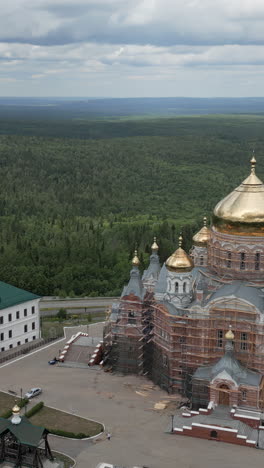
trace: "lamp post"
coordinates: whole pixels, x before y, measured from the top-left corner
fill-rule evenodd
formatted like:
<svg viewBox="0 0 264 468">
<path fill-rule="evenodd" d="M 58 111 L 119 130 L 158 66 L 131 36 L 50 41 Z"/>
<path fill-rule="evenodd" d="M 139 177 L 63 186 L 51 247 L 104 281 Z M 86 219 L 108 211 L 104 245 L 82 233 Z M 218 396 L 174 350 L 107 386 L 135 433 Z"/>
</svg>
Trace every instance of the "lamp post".
<svg viewBox="0 0 264 468">
<path fill-rule="evenodd" d="M 174 414 L 171 414 L 171 433 L 173 433 L 174 429 Z"/>
<path fill-rule="evenodd" d="M 258 434 L 257 439 L 256 448 L 260 448 L 259 443 L 260 430 L 260 426 L 262 426 L 263 414 L 263 409 L 261 409 L 261 413 L 260 418 L 259 425 L 257 430 Z"/>
<path fill-rule="evenodd" d="M 259 448 L 259 438 L 260 426 L 258 426 L 257 431 L 257 439 L 256 448 Z"/>
</svg>

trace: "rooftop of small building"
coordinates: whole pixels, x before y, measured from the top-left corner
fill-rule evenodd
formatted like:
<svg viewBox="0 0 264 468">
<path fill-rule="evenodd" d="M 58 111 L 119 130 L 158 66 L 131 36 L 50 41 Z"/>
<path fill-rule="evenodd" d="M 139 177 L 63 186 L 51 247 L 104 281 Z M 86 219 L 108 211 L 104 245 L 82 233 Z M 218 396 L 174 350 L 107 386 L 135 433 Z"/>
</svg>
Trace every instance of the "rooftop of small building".
<svg viewBox="0 0 264 468">
<path fill-rule="evenodd" d="M 40 296 L 16 287 L 7 283 L 0 281 L 0 308 L 1 310 L 6 308 L 26 302 L 38 299 L 40 299 Z"/>
<path fill-rule="evenodd" d="M 28 419 L 24 416 L 21 416 L 21 422 L 18 424 L 13 424 L 10 419 L 0 418 L 0 435 L 6 431 L 10 431 L 16 438 L 21 444 L 29 446 L 38 447 L 38 446 L 43 436 L 43 434 L 48 431 L 44 427 L 40 426 L 36 426 L 30 423 Z"/>
</svg>

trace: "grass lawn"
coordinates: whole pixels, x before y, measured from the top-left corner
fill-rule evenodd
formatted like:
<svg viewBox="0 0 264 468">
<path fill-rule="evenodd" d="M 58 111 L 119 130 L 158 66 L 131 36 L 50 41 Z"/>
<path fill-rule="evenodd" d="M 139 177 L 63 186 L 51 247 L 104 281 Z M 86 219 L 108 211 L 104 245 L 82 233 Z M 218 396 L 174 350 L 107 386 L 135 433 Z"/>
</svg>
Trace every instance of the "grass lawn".
<svg viewBox="0 0 264 468">
<path fill-rule="evenodd" d="M 42 336 L 44 339 L 49 338 L 54 338 L 58 337 L 63 336 L 63 323 L 52 321 L 54 322 L 44 321 L 43 320 L 41 327 L 41 332 Z"/>
<path fill-rule="evenodd" d="M 3 392 L 0 392 L 0 416 L 7 411 L 12 409 L 15 404 L 15 401 L 19 401 L 20 400 L 20 396 L 15 397 L 15 396 L 7 394 Z"/>
<path fill-rule="evenodd" d="M 31 423 L 39 426 L 43 426 L 51 430 L 63 430 L 68 432 L 72 432 L 76 434 L 81 433 L 91 436 L 95 435 L 101 432 L 101 424 L 67 413 L 54 409 L 44 406 L 40 411 L 30 418 Z"/>
</svg>

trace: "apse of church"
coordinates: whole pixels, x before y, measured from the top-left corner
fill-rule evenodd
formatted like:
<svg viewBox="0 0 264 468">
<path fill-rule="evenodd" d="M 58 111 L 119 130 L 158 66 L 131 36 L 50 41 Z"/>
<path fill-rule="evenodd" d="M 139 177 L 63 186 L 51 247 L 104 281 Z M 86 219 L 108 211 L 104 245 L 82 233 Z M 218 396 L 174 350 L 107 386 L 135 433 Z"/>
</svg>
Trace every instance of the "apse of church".
<svg viewBox="0 0 264 468">
<path fill-rule="evenodd" d="M 192 399 L 193 377 L 198 368 L 212 366 L 222 358 L 225 352 L 226 340 L 225 336 L 230 325 L 234 336 L 232 342 L 234 357 L 242 366 L 250 371 L 264 375 L 264 185 L 256 174 L 256 160 L 253 156 L 249 176 L 232 192 L 217 204 L 213 212 L 212 225 L 208 227 L 206 217 L 200 230 L 193 238 L 193 246 L 189 254 L 183 248 L 184 239 L 180 236 L 178 247 L 161 267 L 158 255 L 158 239 L 154 240 L 149 266 L 141 276 L 138 262 L 134 260 L 128 285 L 124 287 L 120 300 L 114 306 L 108 325 L 105 342 L 106 346 L 106 361 L 112 369 L 124 372 L 132 372 L 146 375 L 170 393 L 180 393 Z M 210 399 L 210 386 L 207 384 L 203 403 Z M 257 406 L 263 406 L 262 392 L 258 394 Z M 238 404 L 243 404 L 242 396 Z M 249 400 L 246 406 L 250 406 Z"/>
</svg>

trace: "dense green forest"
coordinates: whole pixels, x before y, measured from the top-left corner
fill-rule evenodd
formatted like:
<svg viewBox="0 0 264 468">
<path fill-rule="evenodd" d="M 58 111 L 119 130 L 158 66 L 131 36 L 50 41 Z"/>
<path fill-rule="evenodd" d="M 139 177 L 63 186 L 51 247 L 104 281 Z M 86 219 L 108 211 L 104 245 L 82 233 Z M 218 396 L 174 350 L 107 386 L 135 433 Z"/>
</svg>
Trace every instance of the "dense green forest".
<svg viewBox="0 0 264 468">
<path fill-rule="evenodd" d="M 192 233 L 200 227 L 204 213 L 210 217 L 214 205 L 249 174 L 249 161 L 253 148 L 257 158 L 257 174 L 264 180 L 264 116 L 205 116 L 164 119 L 135 119 L 115 121 L 40 121 L 36 122 L 21 120 L 3 122 L 0 139 L 0 264 L 2 280 L 42 295 L 118 295 L 129 276 L 130 262 L 135 244 L 137 244 L 143 268 L 147 266 L 151 243 L 154 235 L 159 239 L 161 261 L 165 260 L 177 246 L 177 236 L 182 230 L 186 249 L 190 248 Z"/>
</svg>

